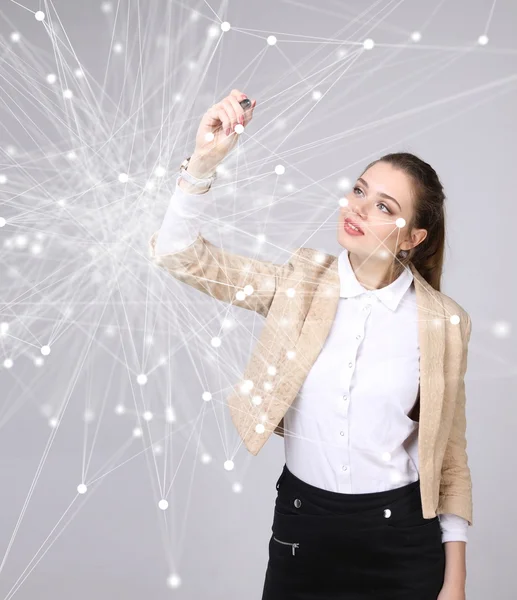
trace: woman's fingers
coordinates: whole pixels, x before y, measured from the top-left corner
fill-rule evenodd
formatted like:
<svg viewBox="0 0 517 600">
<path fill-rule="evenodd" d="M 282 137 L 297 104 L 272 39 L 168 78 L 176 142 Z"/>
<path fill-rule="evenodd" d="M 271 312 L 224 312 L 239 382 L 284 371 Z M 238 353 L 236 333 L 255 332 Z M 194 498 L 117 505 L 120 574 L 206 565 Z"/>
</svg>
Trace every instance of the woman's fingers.
<svg viewBox="0 0 517 600">
<path fill-rule="evenodd" d="M 226 111 L 230 119 L 230 127 L 229 125 L 230 132 L 226 129 L 225 131 L 227 135 L 233 133 L 235 125 L 238 123 L 238 118 L 236 110 L 233 105 L 231 101 L 229 95 L 221 103 Z"/>
<path fill-rule="evenodd" d="M 226 98 L 231 104 L 234 110 L 236 117 L 236 121 L 232 128 L 232 132 L 237 122 L 244 126 L 244 110 L 235 96 L 231 95 Z"/>
<path fill-rule="evenodd" d="M 231 117 L 230 117 L 221 102 L 214 105 L 209 109 L 208 114 L 213 121 L 212 125 L 214 128 L 218 128 L 218 123 L 220 123 L 223 131 L 229 130 L 231 123 Z"/>
</svg>

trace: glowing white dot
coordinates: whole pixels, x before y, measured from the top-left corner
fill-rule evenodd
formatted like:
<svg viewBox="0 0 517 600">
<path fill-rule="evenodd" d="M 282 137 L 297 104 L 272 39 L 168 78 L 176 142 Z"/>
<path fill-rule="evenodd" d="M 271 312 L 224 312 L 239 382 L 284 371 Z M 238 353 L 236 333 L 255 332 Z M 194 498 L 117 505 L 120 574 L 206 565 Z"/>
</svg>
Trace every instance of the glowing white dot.
<svg viewBox="0 0 517 600">
<path fill-rule="evenodd" d="M 257 406 L 259 406 L 262 402 L 262 400 L 261 396 L 257 395 L 256 395 L 252 397 L 252 403 Z"/>
<path fill-rule="evenodd" d="M 480 35 L 478 39 L 478 44 L 483 46 L 488 44 L 489 39 L 488 36 L 484 35 Z"/>
<path fill-rule="evenodd" d="M 312 93 L 312 99 L 316 101 L 320 100 L 322 96 L 322 95 L 321 91 L 317 90 L 314 90 Z"/>
<path fill-rule="evenodd" d="M 166 173 L 166 169 L 162 166 L 157 166 L 155 169 L 154 174 L 158 177 L 163 177 Z"/>
<path fill-rule="evenodd" d="M 240 387 L 241 392 L 245 393 L 249 393 L 253 388 L 254 387 L 254 383 L 253 381 L 248 379 L 243 382 Z"/>
<path fill-rule="evenodd" d="M 163 499 L 159 501 L 158 505 L 161 510 L 165 510 L 168 508 L 169 504 L 167 500 Z"/>
<path fill-rule="evenodd" d="M 226 460 L 224 464 L 224 469 L 228 471 L 230 471 L 234 469 L 234 462 L 231 460 Z"/>
<path fill-rule="evenodd" d="M 263 234 L 258 234 L 256 237 L 257 241 L 262 244 L 263 243 L 265 242 L 266 238 L 267 237 Z"/>
<path fill-rule="evenodd" d="M 84 72 L 81 68 L 77 68 L 74 72 L 76 78 L 80 79 L 84 77 Z"/>
<path fill-rule="evenodd" d="M 451 324 L 455 324 L 453 325 L 459 324 L 460 320 L 460 317 L 457 315 L 452 315 L 450 318 L 450 320 Z"/>
<path fill-rule="evenodd" d="M 272 36 L 268 36 L 267 40 L 267 44 L 271 46 L 275 45 L 277 43 L 277 39 L 275 36 L 271 35 Z"/>
<path fill-rule="evenodd" d="M 116 414 L 121 415 L 125 413 L 126 411 L 125 407 L 123 405 L 119 404 L 115 407 L 115 412 Z"/>
<path fill-rule="evenodd" d="M 389 452 L 384 452 L 382 455 L 382 459 L 387 462 L 391 460 L 391 453 Z"/>
<path fill-rule="evenodd" d="M 416 31 L 411 33 L 411 40 L 414 42 L 418 42 L 422 39 L 422 35 L 420 32 Z"/>
<path fill-rule="evenodd" d="M 221 326 L 226 329 L 227 329 L 232 327 L 235 323 L 232 319 L 228 318 L 224 318 L 221 324 Z"/>
<path fill-rule="evenodd" d="M 232 484 L 232 491 L 235 493 L 241 493 L 243 488 L 242 489 L 242 484 L 236 482 Z"/>
<path fill-rule="evenodd" d="M 326 257 L 326 255 L 322 253 L 317 253 L 314 258 L 315 262 L 320 263 L 320 264 L 323 263 Z"/>
<path fill-rule="evenodd" d="M 254 290 L 253 286 L 248 284 L 248 285 L 245 286 L 243 290 L 245 294 L 249 296 L 250 295 L 254 292 Z"/>
<path fill-rule="evenodd" d="M 143 419 L 148 422 L 152 420 L 153 418 L 153 413 L 150 411 L 145 411 L 142 416 L 143 416 Z"/>
<path fill-rule="evenodd" d="M 200 16 L 200 14 L 198 11 L 194 10 L 191 12 L 190 19 L 193 21 L 198 21 Z"/>
<path fill-rule="evenodd" d="M 241 124 L 237 124 L 234 129 L 235 133 L 240 135 L 241 134 L 244 132 L 244 126 Z"/>
<path fill-rule="evenodd" d="M 296 352 L 291 350 L 286 353 L 288 359 L 291 360 L 295 358 L 296 356 Z"/>
<path fill-rule="evenodd" d="M 20 248 L 24 248 L 28 245 L 28 240 L 27 236 L 23 235 L 17 235 L 15 239 L 15 243 L 16 247 Z"/>
<path fill-rule="evenodd" d="M 45 19 L 45 13 L 42 11 L 37 11 L 34 16 L 36 20 L 41 22 L 42 21 Z"/>
<path fill-rule="evenodd" d="M 365 50 L 372 50 L 375 44 L 373 39 L 369 38 L 364 41 L 363 46 Z"/>
<path fill-rule="evenodd" d="M 273 384 L 270 382 L 264 382 L 263 387 L 266 391 L 271 391 L 272 387 L 273 389 Z"/>
<path fill-rule="evenodd" d="M 398 228 L 403 228 L 406 224 L 406 222 L 404 218 L 397 218 L 395 223 Z"/>
<path fill-rule="evenodd" d="M 176 420 L 176 416 L 172 407 L 167 407 L 165 413 L 165 419 L 167 423 L 174 423 Z"/>
<path fill-rule="evenodd" d="M 161 455 L 163 452 L 163 446 L 159 444 L 155 444 L 153 447 L 153 453 L 156 455 Z"/>
<path fill-rule="evenodd" d="M 20 41 L 21 37 L 20 33 L 18 32 L 12 32 L 10 36 L 10 38 L 13 43 L 17 43 Z"/>
<path fill-rule="evenodd" d="M 153 190 L 155 187 L 155 185 L 153 181 L 147 181 L 145 185 L 145 189 L 149 191 Z"/>
<path fill-rule="evenodd" d="M 49 355 L 51 351 L 50 346 L 46 345 L 44 345 L 41 349 L 41 354 L 45 356 Z"/>
<path fill-rule="evenodd" d="M 240 301 L 244 300 L 246 297 L 246 295 L 244 291 L 242 290 L 240 290 L 236 292 L 236 299 Z"/>
<path fill-rule="evenodd" d="M 255 429 L 256 433 L 261 434 L 265 432 L 265 428 L 263 424 L 257 424 L 255 427 Z"/>
<path fill-rule="evenodd" d="M 292 298 L 293 297 L 294 297 L 296 292 L 294 288 L 288 288 L 286 291 L 287 296 Z"/>
<path fill-rule="evenodd" d="M 173 574 L 168 577 L 167 582 L 168 587 L 175 589 L 181 586 L 181 579 L 177 574 Z"/>
<path fill-rule="evenodd" d="M 87 486 L 84 484 L 79 484 L 77 487 L 77 492 L 80 494 L 85 494 L 87 491 Z"/>
<path fill-rule="evenodd" d="M 208 464 L 212 461 L 212 457 L 207 453 L 203 453 L 200 458 L 202 463 L 204 464 Z"/>
<path fill-rule="evenodd" d="M 63 96 L 65 99 L 69 99 L 73 98 L 73 94 L 72 90 L 68 89 L 65 89 L 63 92 Z"/>
<path fill-rule="evenodd" d="M 93 421 L 95 417 L 95 413 L 90 409 L 86 409 L 83 414 L 83 418 L 86 423 L 89 423 Z"/>
<path fill-rule="evenodd" d="M 118 181 L 121 183 L 126 183 L 129 181 L 129 177 L 127 173 L 120 173 L 118 176 Z"/>
<path fill-rule="evenodd" d="M 76 152 L 72 151 L 71 151 L 67 153 L 66 158 L 71 161 L 75 160 L 77 157 L 77 156 Z"/>
<path fill-rule="evenodd" d="M 211 340 L 211 345 L 214 347 L 220 347 L 222 341 L 221 340 L 219 337 L 213 337 Z"/>
<path fill-rule="evenodd" d="M 205 139 L 208 143 L 209 142 L 213 141 L 215 137 L 214 133 L 210 132 L 206 133 L 208 134 L 205 134 Z"/>
<path fill-rule="evenodd" d="M 349 178 L 344 177 L 339 180 L 337 185 L 340 190 L 345 192 L 350 190 L 352 186 L 351 182 Z"/>
<path fill-rule="evenodd" d="M 285 172 L 285 167 L 282 165 L 279 165 L 275 166 L 275 173 L 278 175 L 283 175 Z"/>
<path fill-rule="evenodd" d="M 505 338 L 509 336 L 511 331 L 511 323 L 504 321 L 499 321 L 493 324 L 492 331 L 495 337 L 501 338 Z"/>
<path fill-rule="evenodd" d="M 270 375 L 275 375 L 277 372 L 277 370 L 275 366 L 273 365 L 271 365 L 267 367 L 267 373 Z"/>
<path fill-rule="evenodd" d="M 225 32 L 229 31 L 231 28 L 231 27 L 230 23 L 225 21 L 226 22 L 221 23 L 221 25 L 220 26 L 222 31 Z"/>
<path fill-rule="evenodd" d="M 139 374 L 137 377 L 137 383 L 140 385 L 144 385 L 147 383 L 148 379 L 146 375 L 144 374 Z"/>
<path fill-rule="evenodd" d="M 12 359 L 8 358 L 4 360 L 3 364 L 4 368 L 8 369 L 12 368 L 13 364 L 14 364 Z"/>
<path fill-rule="evenodd" d="M 133 437 L 138 438 L 142 436 L 143 432 L 141 428 L 137 427 L 135 428 L 134 428 L 132 433 L 133 435 Z"/>
<path fill-rule="evenodd" d="M 117 55 L 118 54 L 122 53 L 123 49 L 123 45 L 120 43 L 115 43 L 113 46 L 113 53 L 114 51 Z"/>
<path fill-rule="evenodd" d="M 202 399 L 206 402 L 208 402 L 212 400 L 212 395 L 210 392 L 206 391 L 202 393 Z"/>
<path fill-rule="evenodd" d="M 111 13 L 113 9 L 112 3 L 110 2 L 103 2 L 101 5 L 101 11 L 106 14 L 109 13 Z"/>
<path fill-rule="evenodd" d="M 7 177 L 4 175 L 0 175 L 0 184 L 5 184 L 7 181 Z"/>
<path fill-rule="evenodd" d="M 7 322 L 3 322 L 1 323 L 0 324 L 0 334 L 4 335 L 7 334 L 7 333 L 9 329 L 9 325 Z"/>
<path fill-rule="evenodd" d="M 47 83 L 52 84 L 56 83 L 57 80 L 57 76 L 55 74 L 51 73 L 46 76 L 46 79 Z"/>
<path fill-rule="evenodd" d="M 52 417 L 54 418 L 49 419 L 48 423 L 51 428 L 55 428 L 58 426 L 59 422 L 59 421 L 56 417 Z"/>
<path fill-rule="evenodd" d="M 214 38 L 218 36 L 219 34 L 219 29 L 214 25 L 213 25 L 209 27 L 207 31 L 209 37 Z"/>
</svg>

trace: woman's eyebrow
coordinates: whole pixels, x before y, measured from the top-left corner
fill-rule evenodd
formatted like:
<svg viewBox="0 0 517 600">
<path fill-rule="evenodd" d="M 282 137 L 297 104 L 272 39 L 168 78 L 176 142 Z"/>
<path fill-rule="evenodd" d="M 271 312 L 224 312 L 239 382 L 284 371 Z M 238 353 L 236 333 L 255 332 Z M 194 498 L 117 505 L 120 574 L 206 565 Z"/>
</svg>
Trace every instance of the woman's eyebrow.
<svg viewBox="0 0 517 600">
<path fill-rule="evenodd" d="M 384 193 L 379 193 L 378 195 L 383 198 L 385 198 L 391 200 L 396 203 L 400 210 L 402 210 L 400 205 L 396 199 Z M 368 190 L 368 184 L 363 178 L 359 178 L 358 181 L 363 183 L 363 184 Z"/>
</svg>

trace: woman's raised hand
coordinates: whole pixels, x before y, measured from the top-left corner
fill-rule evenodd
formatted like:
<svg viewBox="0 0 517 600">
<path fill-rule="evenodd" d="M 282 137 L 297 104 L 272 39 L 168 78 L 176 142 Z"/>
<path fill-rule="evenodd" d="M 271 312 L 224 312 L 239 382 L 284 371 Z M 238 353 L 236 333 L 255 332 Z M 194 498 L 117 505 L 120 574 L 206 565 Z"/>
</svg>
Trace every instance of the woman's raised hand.
<svg viewBox="0 0 517 600">
<path fill-rule="evenodd" d="M 249 108 L 243 109 L 239 102 L 248 98 L 245 94 L 234 88 L 229 95 L 219 102 L 208 109 L 202 118 L 196 136 L 196 145 L 188 169 L 194 176 L 203 177 L 213 173 L 218 164 L 230 153 L 237 143 L 238 135 L 234 130 L 236 125 L 247 126 L 253 117 L 253 111 L 256 105 L 256 100 L 252 100 Z"/>
</svg>

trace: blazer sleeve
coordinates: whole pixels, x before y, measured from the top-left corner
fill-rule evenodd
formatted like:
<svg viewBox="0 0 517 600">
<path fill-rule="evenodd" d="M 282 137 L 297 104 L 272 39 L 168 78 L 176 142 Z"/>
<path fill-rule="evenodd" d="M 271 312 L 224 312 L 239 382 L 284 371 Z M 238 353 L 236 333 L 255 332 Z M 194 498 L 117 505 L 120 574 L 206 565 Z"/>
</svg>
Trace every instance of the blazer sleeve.
<svg viewBox="0 0 517 600">
<path fill-rule="evenodd" d="M 452 426 L 446 448 L 442 465 L 440 488 L 440 512 L 455 514 L 467 520 L 470 526 L 473 522 L 472 511 L 472 484 L 466 448 L 466 412 L 465 375 L 467 367 L 468 346 L 471 333 L 471 320 L 469 315 L 467 314 L 462 361 L 460 371 L 460 379 Z"/>
<path fill-rule="evenodd" d="M 288 277 L 293 272 L 298 249 L 292 253 L 288 261 L 283 264 L 278 264 L 228 252 L 209 241 L 200 232 L 190 245 L 176 252 L 160 254 L 156 253 L 156 240 L 159 232 L 154 232 L 149 241 L 149 252 L 151 260 L 175 278 L 210 296 L 238 307 L 248 309 L 266 317 L 281 281 Z"/>
</svg>

